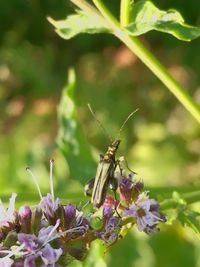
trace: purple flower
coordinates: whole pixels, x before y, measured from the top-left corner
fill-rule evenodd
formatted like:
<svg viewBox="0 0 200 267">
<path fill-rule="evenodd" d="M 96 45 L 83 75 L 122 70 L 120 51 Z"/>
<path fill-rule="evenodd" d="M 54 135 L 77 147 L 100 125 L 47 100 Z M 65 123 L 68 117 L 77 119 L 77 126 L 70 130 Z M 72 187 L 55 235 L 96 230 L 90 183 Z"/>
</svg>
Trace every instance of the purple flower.
<svg viewBox="0 0 200 267">
<path fill-rule="evenodd" d="M 12 193 L 11 197 L 9 201 L 9 205 L 7 209 L 6 210 L 0 199 L 0 230 L 3 227 L 8 227 L 15 222 L 16 218 L 15 205 L 15 200 L 17 195 L 16 193 Z"/>
<path fill-rule="evenodd" d="M 4 258 L 0 258 L 0 267 L 11 267 L 14 261 L 11 259 L 9 258 L 11 257 L 2 257 Z"/>
<path fill-rule="evenodd" d="M 45 247 L 42 249 L 41 250 L 40 254 L 43 261 L 45 265 L 53 264 L 56 263 L 59 258 L 62 254 L 62 250 L 61 248 L 57 249 L 52 248 L 50 244 L 47 243 Z"/>
<path fill-rule="evenodd" d="M 85 217 L 84 217 L 82 212 L 76 211 L 76 218 L 74 222 L 74 223 L 69 230 L 71 233 L 71 238 L 75 239 L 76 238 L 83 238 L 85 234 L 86 234 L 89 229 L 90 225 L 89 224 L 89 218 Z"/>
<path fill-rule="evenodd" d="M 22 233 L 19 233 L 18 236 L 18 241 L 22 244 L 23 244 L 25 248 L 28 252 L 32 252 L 36 250 L 38 248 L 38 244 L 36 243 L 37 241 L 37 237 L 34 235 Z"/>
<path fill-rule="evenodd" d="M 113 214 L 113 209 L 110 207 L 106 207 L 104 208 L 103 209 L 103 219 L 107 221 Z"/>
<path fill-rule="evenodd" d="M 41 228 L 41 229 L 38 234 L 38 241 L 41 245 L 42 244 L 46 242 L 50 242 L 50 241 L 55 239 L 59 237 L 60 235 L 58 234 L 56 229 L 59 225 L 59 221 L 57 221 L 57 225 L 53 226 L 52 225 L 50 226 Z"/>
<path fill-rule="evenodd" d="M 115 216 L 112 216 L 113 212 L 113 210 L 111 215 L 111 210 L 107 209 L 109 208 L 104 208 L 104 216 L 106 215 L 106 217 L 104 217 L 105 223 L 104 228 L 99 231 L 96 231 L 96 236 L 102 240 L 107 244 L 110 244 L 114 242 L 118 239 L 118 233 L 120 228 L 119 226 L 120 218 Z"/>
<path fill-rule="evenodd" d="M 157 210 L 158 208 L 157 202 L 155 200 L 149 199 L 146 193 L 144 191 L 143 193 L 139 195 L 137 201 L 136 199 L 135 204 L 132 205 L 124 211 L 124 216 L 133 217 L 135 218 L 137 226 L 139 231 L 144 231 L 144 230 L 152 227 L 159 221 L 163 221 L 160 215 Z M 151 205 L 152 203 L 152 207 L 156 207 L 156 210 L 151 209 Z"/>
<path fill-rule="evenodd" d="M 41 208 L 48 220 L 50 220 L 51 223 L 55 224 L 58 218 L 57 217 L 57 213 L 60 206 L 60 200 L 57 198 L 55 201 L 53 197 L 49 192 L 47 195 L 47 196 L 42 198 L 40 202 L 39 207 Z"/>
<path fill-rule="evenodd" d="M 119 217 L 116 217 L 114 216 L 110 218 L 106 224 L 105 227 L 106 232 L 112 232 L 118 229 L 119 221 Z"/>
<path fill-rule="evenodd" d="M 36 267 L 36 265 L 35 261 L 37 257 L 36 255 L 29 255 L 31 256 L 27 256 L 24 261 L 24 265 L 22 266 L 29 267 Z"/>
<path fill-rule="evenodd" d="M 22 249 L 24 253 L 25 257 L 25 262 L 27 262 L 25 266 L 34 266 L 36 257 L 41 257 L 41 258 L 46 265 L 56 263 L 59 258 L 62 254 L 63 252 L 61 248 L 55 249 L 48 243 L 60 237 L 56 230 L 59 224 L 59 222 L 54 226 L 49 226 L 45 228 L 45 227 L 40 230 L 37 238 L 35 235 L 27 234 L 22 233 L 18 234 L 18 240 L 22 245 Z M 30 264 L 28 265 L 28 262 L 30 262 Z"/>
<path fill-rule="evenodd" d="M 114 243 L 118 238 L 118 233 L 116 232 L 100 232 L 96 235 L 103 241 L 104 241 L 104 243 L 109 245 L 110 244 Z"/>
<path fill-rule="evenodd" d="M 31 218 L 32 213 L 30 207 L 28 206 L 23 206 L 19 208 L 18 215 L 20 221 L 26 220 L 30 218 Z"/>
<path fill-rule="evenodd" d="M 124 176 L 119 173 L 117 173 L 115 178 L 118 180 L 120 199 L 123 201 L 127 201 L 125 202 L 130 203 L 135 199 L 136 199 L 143 188 L 143 183 L 139 181 L 136 181 L 138 182 L 132 180 L 135 173 L 130 173 L 129 175 L 125 176 Z"/>
<path fill-rule="evenodd" d="M 119 184 L 120 198 L 122 200 L 126 200 L 124 201 L 130 202 L 132 198 L 132 192 L 134 184 L 133 183 L 131 180 L 124 177 L 123 177 L 120 182 Z"/>
<path fill-rule="evenodd" d="M 73 223 L 76 217 L 76 207 L 74 205 L 70 204 L 68 204 L 68 205 L 64 207 L 64 225 L 67 230 L 70 226 L 72 226 Z"/>
</svg>

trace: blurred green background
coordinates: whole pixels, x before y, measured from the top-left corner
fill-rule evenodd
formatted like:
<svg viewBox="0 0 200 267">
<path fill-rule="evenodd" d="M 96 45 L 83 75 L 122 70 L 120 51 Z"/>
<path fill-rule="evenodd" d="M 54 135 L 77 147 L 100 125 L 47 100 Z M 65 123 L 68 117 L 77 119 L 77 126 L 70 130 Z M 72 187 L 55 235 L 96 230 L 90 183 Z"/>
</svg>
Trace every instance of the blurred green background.
<svg viewBox="0 0 200 267">
<path fill-rule="evenodd" d="M 47 22 L 46 17 L 50 16 L 56 19 L 61 19 L 74 10 L 68 1 L 12 0 L 14 1 L 0 1 L 0 112 L 1 116 L 0 125 L 1 129 L 0 144 L 0 197 L 7 202 L 10 193 L 14 191 L 18 193 L 18 204 L 38 202 L 38 196 L 32 181 L 25 170 L 27 165 L 31 167 L 38 178 L 43 194 L 49 191 L 49 158 L 55 158 L 54 180 L 56 195 L 67 201 L 84 202 L 82 186 L 86 180 L 93 176 L 99 153 L 105 151 L 109 142 L 91 115 L 87 107 L 87 103 L 91 104 L 99 119 L 112 137 L 115 138 L 123 121 L 135 108 L 140 109 L 127 124 L 121 135 L 122 142 L 119 155 L 125 155 L 130 167 L 136 171 L 147 187 L 156 188 L 174 186 L 185 188 L 195 186 L 199 188 L 200 167 L 200 129 L 198 124 L 149 70 L 125 47 L 117 40 L 106 34 L 78 36 L 68 41 L 63 40 L 55 34 L 51 25 Z M 161 232 L 150 237 L 134 231 L 110 250 L 105 257 L 107 266 L 161 267 L 200 267 L 200 242 L 190 229 L 182 228 L 177 221 L 163 227 Z M 200 74 L 199 55 L 200 39 L 195 40 L 191 43 L 184 43 L 166 34 L 150 32 L 141 39 L 145 44 L 160 60 L 177 80 L 186 87 L 195 100 L 200 104 Z M 80 126 L 85 145 L 82 151 L 82 159 L 86 158 L 89 166 L 87 172 L 78 154 L 74 155 L 71 165 L 67 163 L 56 143 L 59 125 L 57 118 L 57 110 L 63 89 L 68 82 L 68 70 L 72 66 L 76 73 L 76 85 L 74 99 L 76 110 L 76 119 Z M 171 1 L 162 0 L 158 3 L 160 8 L 177 8 L 185 18 L 186 22 L 196 25 L 200 24 L 200 9 L 198 1 Z M 118 16 L 118 1 L 109 1 L 109 5 Z M 83 169 L 83 177 L 76 177 L 72 171 L 78 167 Z M 87 158 L 87 149 L 91 149 L 93 158 Z M 85 266 L 98 266 L 87 262 Z M 77 267 L 82 265 L 75 263 Z"/>
</svg>

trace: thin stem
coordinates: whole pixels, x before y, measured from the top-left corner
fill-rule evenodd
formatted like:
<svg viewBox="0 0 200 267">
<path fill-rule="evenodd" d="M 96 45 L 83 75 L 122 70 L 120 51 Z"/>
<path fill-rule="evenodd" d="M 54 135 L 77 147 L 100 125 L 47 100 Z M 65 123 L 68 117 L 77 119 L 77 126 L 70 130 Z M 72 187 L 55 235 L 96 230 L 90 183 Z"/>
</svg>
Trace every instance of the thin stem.
<svg viewBox="0 0 200 267">
<path fill-rule="evenodd" d="M 124 29 L 122 29 L 119 23 L 106 7 L 100 0 L 93 0 L 93 2 L 104 18 L 104 20 L 94 7 L 89 4 L 83 0 L 69 0 L 86 12 L 88 12 L 91 14 L 96 15 L 101 18 L 103 24 L 107 26 L 111 30 L 115 36 L 121 40 L 134 54 L 138 56 L 143 63 L 156 75 L 177 98 L 182 104 L 200 124 L 200 106 L 194 102 L 192 98 L 187 92 L 170 74 L 167 70 L 153 55 L 150 51 L 148 51 L 138 39 L 129 35 Z"/>
<path fill-rule="evenodd" d="M 53 180 L 53 167 L 54 161 L 52 158 L 50 161 L 50 189 L 53 200 L 54 200 L 54 195 Z"/>
<path fill-rule="evenodd" d="M 129 17 L 130 13 L 131 1 L 129 0 L 121 0 L 120 9 L 120 25 L 123 27 L 127 26 L 129 23 Z"/>
<path fill-rule="evenodd" d="M 42 196 L 38 182 L 36 177 L 33 173 L 29 167 L 27 167 L 26 170 L 31 176 L 32 177 L 37 189 L 41 200 L 42 200 L 43 197 Z"/>
<path fill-rule="evenodd" d="M 102 23 L 106 26 L 108 24 L 98 10 L 93 6 L 84 0 L 70 0 L 73 4 L 77 6 L 81 9 L 87 13 L 92 15 L 98 17 L 98 19 L 101 19 Z"/>
<path fill-rule="evenodd" d="M 108 28 L 109 26 L 113 32 L 114 33 L 115 31 L 119 31 L 123 32 L 120 25 L 118 21 L 107 8 L 103 3 L 102 1 L 98 0 L 93 0 L 93 2 L 97 8 L 106 20 Z"/>
<path fill-rule="evenodd" d="M 126 34 L 122 35 L 118 33 L 114 34 L 125 43 L 130 49 L 132 51 L 146 64 L 149 68 L 166 86 L 177 98 L 182 104 L 200 124 L 200 107 L 197 103 L 196 104 L 192 98 L 182 86 L 171 76 L 166 68 L 147 50 L 139 40 L 134 37 L 129 36 Z"/>
</svg>

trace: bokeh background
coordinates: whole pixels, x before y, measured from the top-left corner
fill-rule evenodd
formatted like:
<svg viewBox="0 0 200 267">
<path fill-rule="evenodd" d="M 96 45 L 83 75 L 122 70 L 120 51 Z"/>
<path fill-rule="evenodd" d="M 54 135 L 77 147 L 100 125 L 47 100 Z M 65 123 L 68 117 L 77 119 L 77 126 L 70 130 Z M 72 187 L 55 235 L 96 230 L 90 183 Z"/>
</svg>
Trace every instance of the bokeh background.
<svg viewBox="0 0 200 267">
<path fill-rule="evenodd" d="M 87 107 L 87 103 L 91 104 L 97 116 L 112 137 L 115 138 L 123 121 L 135 108 L 140 109 L 128 123 L 121 134 L 122 143 L 119 154 L 125 155 L 130 167 L 136 171 L 147 187 L 159 192 L 171 192 L 170 187 L 186 190 L 193 187 L 200 188 L 199 178 L 200 174 L 200 129 L 198 124 L 176 99 L 161 83 L 131 52 L 112 36 L 105 34 L 91 35 L 80 35 L 69 41 L 62 40 L 54 31 L 45 17 L 50 16 L 56 19 L 62 19 L 74 9 L 68 1 L 44 0 L 15 0 L 11 1 L 0 1 L 0 131 L 0 197 L 8 202 L 9 194 L 14 191 L 18 193 L 18 205 L 26 203 L 36 203 L 38 196 L 32 181 L 24 169 L 30 165 L 39 181 L 42 190 L 45 194 L 49 189 L 49 158 L 55 158 L 54 178 L 56 195 L 67 201 L 83 202 L 83 184 L 89 177 L 75 177 L 71 171 L 78 166 L 84 170 L 87 166 L 82 166 L 77 155 L 73 165 L 69 165 L 56 143 L 59 127 L 57 112 L 63 89 L 68 84 L 68 69 L 74 68 L 76 75 L 76 86 L 74 100 L 76 107 L 77 121 L 80 125 L 85 142 L 92 152 L 93 158 L 89 159 L 88 166 L 92 166 L 87 175 L 94 175 L 93 168 L 98 160 L 98 155 L 106 150 L 109 141 L 91 115 Z M 200 267 L 200 249 L 199 240 L 191 230 L 183 227 L 176 221 L 171 221 L 169 225 L 163 226 L 160 233 L 149 237 L 134 231 L 112 248 L 105 256 L 107 266 L 161 267 Z M 168 69 L 173 76 L 186 88 L 196 101 L 200 104 L 200 58 L 199 54 L 200 40 L 198 39 L 190 43 L 184 43 L 166 34 L 151 32 L 140 38 L 144 43 Z M 157 3 L 160 8 L 177 8 L 185 18 L 186 22 L 196 25 L 200 24 L 200 9 L 198 1 L 162 0 Z M 109 1 L 110 7 L 117 16 L 119 1 Z M 84 266 L 95 266 L 88 262 Z M 198 210 L 199 206 L 195 204 L 194 209 Z M 82 266 L 79 262 L 75 265 Z"/>
</svg>

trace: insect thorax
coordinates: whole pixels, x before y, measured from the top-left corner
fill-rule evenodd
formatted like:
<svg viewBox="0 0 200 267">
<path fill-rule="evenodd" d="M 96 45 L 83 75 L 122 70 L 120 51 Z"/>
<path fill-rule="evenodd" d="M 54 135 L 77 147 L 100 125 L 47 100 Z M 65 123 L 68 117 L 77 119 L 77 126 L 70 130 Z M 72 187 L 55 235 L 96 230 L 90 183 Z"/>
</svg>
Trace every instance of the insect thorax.
<svg viewBox="0 0 200 267">
<path fill-rule="evenodd" d="M 113 141 L 111 145 L 110 147 L 109 145 L 107 152 L 105 153 L 104 160 L 108 160 L 112 158 L 114 161 L 114 157 L 117 150 L 121 141 L 122 140 L 116 139 L 118 140 Z"/>
</svg>

